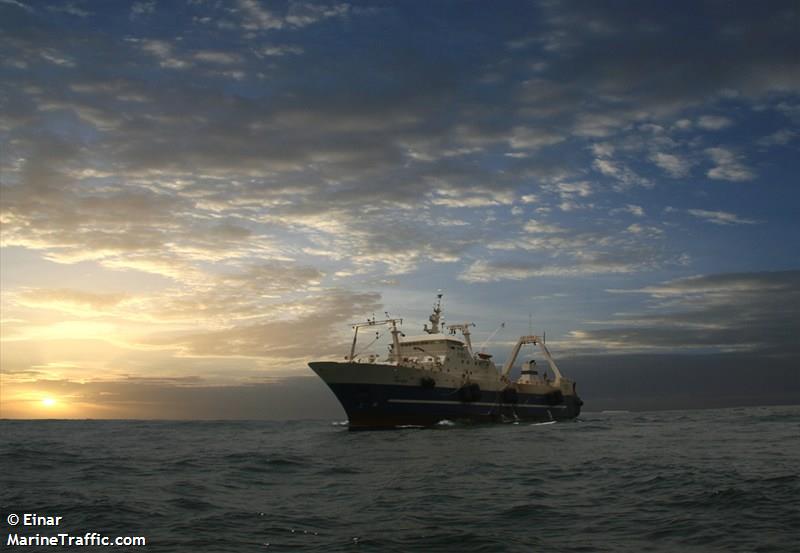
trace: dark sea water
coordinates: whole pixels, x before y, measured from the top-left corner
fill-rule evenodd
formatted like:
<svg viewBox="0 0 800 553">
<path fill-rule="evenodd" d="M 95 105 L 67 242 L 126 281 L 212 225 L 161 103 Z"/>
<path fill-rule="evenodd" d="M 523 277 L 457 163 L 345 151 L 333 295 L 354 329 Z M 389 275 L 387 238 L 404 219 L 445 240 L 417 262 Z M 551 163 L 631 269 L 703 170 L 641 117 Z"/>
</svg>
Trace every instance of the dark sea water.
<svg viewBox="0 0 800 553">
<path fill-rule="evenodd" d="M 254 551 L 486 551 L 673 551 L 800 552 L 800 406 L 641 413 L 586 413 L 577 421 L 538 425 L 442 426 L 438 428 L 354 433 L 331 421 L 271 422 L 0 421 L 0 502 L 3 549 L 9 532 L 22 535 L 97 532 L 109 536 L 146 536 L 147 546 L 137 551 L 235 552 Z M 8 513 L 34 513 L 64 517 L 59 528 L 7 526 Z M 74 550 L 15 546 L 7 550 Z"/>
</svg>

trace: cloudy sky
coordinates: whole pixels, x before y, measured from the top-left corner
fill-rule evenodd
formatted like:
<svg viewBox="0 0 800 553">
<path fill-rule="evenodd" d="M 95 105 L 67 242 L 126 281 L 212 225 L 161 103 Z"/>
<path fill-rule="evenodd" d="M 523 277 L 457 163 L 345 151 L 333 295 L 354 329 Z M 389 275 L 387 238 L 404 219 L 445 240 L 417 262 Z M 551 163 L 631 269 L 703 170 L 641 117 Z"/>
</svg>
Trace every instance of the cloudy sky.
<svg viewBox="0 0 800 553">
<path fill-rule="evenodd" d="M 796 2 L 479 2 L 156 1 L 118 2 L 0 0 L 2 217 L 2 417 L 248 417 L 343 416 L 335 401 L 305 365 L 310 359 L 341 358 L 347 351 L 351 322 L 372 314 L 404 316 L 406 329 L 416 333 L 440 288 L 449 322 L 475 321 L 478 344 L 506 322 L 487 347 L 501 361 L 518 335 L 545 330 L 552 350 L 591 406 L 662 407 L 800 400 L 800 189 L 800 11 Z"/>
</svg>

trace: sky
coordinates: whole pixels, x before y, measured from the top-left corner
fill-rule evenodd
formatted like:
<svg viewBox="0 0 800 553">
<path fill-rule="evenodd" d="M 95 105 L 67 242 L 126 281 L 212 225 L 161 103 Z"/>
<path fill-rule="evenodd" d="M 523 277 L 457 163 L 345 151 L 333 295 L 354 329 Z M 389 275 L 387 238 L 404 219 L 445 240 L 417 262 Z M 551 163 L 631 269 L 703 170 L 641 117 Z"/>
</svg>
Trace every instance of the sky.
<svg viewBox="0 0 800 553">
<path fill-rule="evenodd" d="M 312 360 L 344 358 L 351 338 L 350 323 L 386 313 L 404 318 L 404 331 L 418 334 L 440 289 L 447 322 L 475 322 L 474 340 L 502 362 L 519 335 L 542 331 L 563 372 L 576 379 L 587 409 L 698 407 L 800 402 L 800 32 L 800 6 L 795 2 L 337 1 L 196 0 L 116 2 L 0 0 L 1 287 L 0 418 L 344 418 L 333 396 L 306 366 Z"/>
</svg>

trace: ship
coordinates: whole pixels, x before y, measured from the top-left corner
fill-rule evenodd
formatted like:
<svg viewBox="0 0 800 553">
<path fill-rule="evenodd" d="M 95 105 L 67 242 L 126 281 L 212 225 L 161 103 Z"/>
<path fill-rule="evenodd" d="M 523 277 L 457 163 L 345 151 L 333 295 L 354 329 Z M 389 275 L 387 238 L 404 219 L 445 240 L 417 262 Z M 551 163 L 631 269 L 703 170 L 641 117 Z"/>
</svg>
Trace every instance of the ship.
<svg viewBox="0 0 800 553">
<path fill-rule="evenodd" d="M 475 323 L 446 324 L 443 320 L 442 296 L 440 292 L 422 335 L 406 336 L 401 329 L 403 319 L 387 317 L 383 320 L 370 319 L 352 325 L 354 333 L 349 355 L 343 361 L 313 361 L 308 365 L 330 388 L 346 412 L 350 430 L 379 429 L 415 426 L 430 427 L 446 421 L 478 423 L 483 422 L 553 421 L 575 419 L 580 413 L 583 403 L 577 394 L 575 382 L 563 376 L 542 338 L 532 334 L 520 336 L 502 367 L 497 366 L 488 352 L 473 350 L 470 329 Z M 375 353 L 356 354 L 359 332 L 384 326 L 392 336 L 385 359 Z M 512 369 L 522 348 L 527 345 L 538 346 L 550 370 L 539 370 L 534 359 L 524 363 L 517 378 L 512 378 Z"/>
</svg>

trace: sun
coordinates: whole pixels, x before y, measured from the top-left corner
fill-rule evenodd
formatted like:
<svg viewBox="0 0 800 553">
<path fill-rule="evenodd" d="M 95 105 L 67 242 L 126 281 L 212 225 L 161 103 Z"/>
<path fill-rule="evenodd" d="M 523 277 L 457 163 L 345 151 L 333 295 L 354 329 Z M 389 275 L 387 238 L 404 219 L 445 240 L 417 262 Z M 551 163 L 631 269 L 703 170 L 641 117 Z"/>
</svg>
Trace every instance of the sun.
<svg viewBox="0 0 800 553">
<path fill-rule="evenodd" d="M 51 407 L 55 406 L 57 402 L 54 398 L 50 397 L 46 397 L 41 400 L 41 404 L 45 407 Z"/>
</svg>

